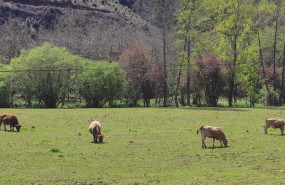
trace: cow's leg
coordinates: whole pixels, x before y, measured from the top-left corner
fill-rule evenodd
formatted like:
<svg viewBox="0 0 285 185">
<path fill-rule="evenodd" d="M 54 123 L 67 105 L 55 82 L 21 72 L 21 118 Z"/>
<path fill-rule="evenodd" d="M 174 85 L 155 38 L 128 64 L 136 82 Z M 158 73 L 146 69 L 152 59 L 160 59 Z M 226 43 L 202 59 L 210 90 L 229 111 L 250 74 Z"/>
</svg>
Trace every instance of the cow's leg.
<svg viewBox="0 0 285 185">
<path fill-rule="evenodd" d="M 14 131 L 14 128 L 11 124 L 10 127 L 10 131 Z"/>
<path fill-rule="evenodd" d="M 97 142 L 98 135 L 95 135 L 94 138 L 94 142 L 96 142 L 97 144 L 98 140 Z"/>
<path fill-rule="evenodd" d="M 207 148 L 205 142 L 206 137 L 205 137 L 203 129 L 201 129 L 202 141 L 202 148 Z"/>
<path fill-rule="evenodd" d="M 93 138 L 95 144 L 95 135 L 93 135 Z"/>
<path fill-rule="evenodd" d="M 203 148 L 207 147 L 205 146 L 205 142 L 202 138 L 202 148 Z"/>
<path fill-rule="evenodd" d="M 268 127 L 265 123 L 264 128 L 264 133 L 267 134 L 267 131 Z"/>
<path fill-rule="evenodd" d="M 282 127 L 280 128 L 281 132 L 281 135 L 283 135 L 284 131 L 284 127 Z"/>
<path fill-rule="evenodd" d="M 0 123 L 0 129 L 1 131 L 2 120 Z"/>
<path fill-rule="evenodd" d="M 6 132 L 6 124 L 4 124 L 4 129 Z"/>
<path fill-rule="evenodd" d="M 215 139 L 213 137 L 213 145 L 212 145 L 214 148 Z"/>
<path fill-rule="evenodd" d="M 221 139 L 220 141 L 219 139 L 221 147 L 223 147 Z"/>
</svg>

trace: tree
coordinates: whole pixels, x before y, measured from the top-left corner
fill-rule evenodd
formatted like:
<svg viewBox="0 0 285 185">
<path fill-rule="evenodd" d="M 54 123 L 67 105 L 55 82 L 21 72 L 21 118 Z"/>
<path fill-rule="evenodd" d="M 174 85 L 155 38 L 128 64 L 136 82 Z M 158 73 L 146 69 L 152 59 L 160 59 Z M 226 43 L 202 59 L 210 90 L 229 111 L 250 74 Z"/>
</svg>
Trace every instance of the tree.
<svg viewBox="0 0 285 185">
<path fill-rule="evenodd" d="M 137 42 L 136 44 L 131 45 L 127 50 L 123 52 L 118 61 L 121 67 L 126 71 L 127 91 L 128 97 L 130 97 L 133 102 L 133 105 L 136 106 L 138 101 L 141 97 L 142 96 L 143 97 L 145 106 L 149 107 L 150 105 L 150 100 L 154 95 L 153 96 L 154 88 L 154 84 L 155 84 L 152 77 L 152 70 L 153 68 L 150 62 L 150 58 Z"/>
<path fill-rule="evenodd" d="M 222 55 L 222 58 L 226 61 L 230 62 L 231 66 L 232 66 L 229 72 L 228 87 L 229 91 L 228 94 L 228 98 L 229 106 L 232 107 L 233 100 L 234 94 L 234 90 L 236 87 L 236 73 L 238 62 L 239 54 L 243 48 L 243 43 L 246 38 L 246 32 L 248 32 L 253 24 L 251 21 L 252 19 L 252 12 L 253 0 L 235 0 L 231 1 L 223 0 L 218 2 L 220 3 L 219 10 L 219 21 L 216 27 L 216 31 L 220 34 L 219 51 Z"/>
<path fill-rule="evenodd" d="M 237 81 L 241 83 L 243 88 L 245 89 L 245 91 L 250 103 L 250 106 L 253 107 L 258 99 L 258 95 L 260 90 L 261 84 L 261 80 L 259 70 L 260 65 L 258 60 L 259 56 L 259 51 L 258 44 L 256 43 L 252 43 L 252 45 L 248 47 L 241 53 L 240 54 L 240 60 L 239 58 L 240 63 L 237 69 Z"/>
<path fill-rule="evenodd" d="M 21 94 L 22 94 L 24 99 L 30 107 L 32 104 L 32 100 L 35 99 L 43 106 L 47 108 L 54 108 L 65 101 L 65 99 L 72 90 L 76 82 L 78 76 L 83 66 L 85 60 L 78 56 L 70 54 L 65 48 L 60 48 L 47 43 L 39 47 L 29 50 L 22 50 L 20 56 L 12 60 L 10 67 L 11 71 L 15 71 L 14 74 L 10 74 L 12 89 Z"/>
<path fill-rule="evenodd" d="M 21 21 L 22 20 L 14 19 L 10 18 L 5 24 L 1 25 L 0 26 L 0 41 L 1 45 L 0 52 L 0 62 L 1 60 L 1 55 L 5 56 L 9 62 L 12 58 L 16 57 L 20 54 L 20 50 L 23 49 L 27 49 L 27 47 L 33 43 L 27 31 L 26 32 L 26 27 L 25 22 Z"/>
<path fill-rule="evenodd" d="M 158 25 L 162 30 L 162 50 L 163 56 L 162 54 L 163 60 L 163 74 L 164 78 L 163 87 L 163 106 L 165 107 L 167 106 L 168 90 L 168 72 L 167 67 L 168 63 L 167 54 L 167 44 L 168 46 L 167 39 L 167 35 L 171 28 L 174 22 L 175 16 L 176 5 L 177 1 L 167 0 L 154 0 L 153 5 L 154 3 L 154 8 L 155 12 L 154 14 L 156 18 L 156 25 Z"/>
<path fill-rule="evenodd" d="M 215 107 L 217 106 L 218 99 L 221 94 L 223 87 L 223 79 L 222 72 L 224 65 L 224 63 L 213 54 L 206 54 L 208 55 L 204 55 L 200 58 L 196 59 L 195 64 L 197 67 L 198 80 L 199 80 L 204 92 L 205 92 L 205 96 L 207 105 Z"/>
<path fill-rule="evenodd" d="M 10 107 L 11 105 L 11 94 L 12 94 L 9 82 L 7 73 L 0 73 L 0 107 L 3 108 Z M 2 64 L 0 64 L 0 69 L 2 70 L 6 70 L 7 68 L 7 66 Z"/>
<path fill-rule="evenodd" d="M 178 108 L 178 103 L 177 98 L 181 75 L 183 66 L 185 66 L 187 73 L 187 85 L 186 89 L 187 99 L 187 105 L 190 106 L 190 71 L 191 63 L 190 65 L 191 59 L 191 43 L 193 43 L 197 35 L 197 33 L 195 29 L 197 14 L 198 16 L 196 9 L 197 11 L 196 1 L 194 0 L 185 0 L 181 1 L 181 7 L 183 7 L 179 10 L 178 19 L 178 35 L 180 35 L 181 36 L 183 41 L 184 41 L 184 45 L 182 54 L 182 58 L 180 62 L 176 89 L 175 98 L 176 105 Z"/>
<path fill-rule="evenodd" d="M 186 97 L 187 105 L 190 106 L 190 99 L 191 89 L 190 85 L 191 79 L 191 68 L 193 59 L 203 54 L 206 49 L 202 51 L 198 49 L 199 43 L 203 43 L 203 38 L 206 32 L 211 30 L 211 21 L 208 21 L 213 18 L 207 15 L 206 6 L 210 6 L 211 2 L 200 1 L 192 0 L 181 0 L 181 7 L 178 14 L 178 23 L 177 27 L 179 32 L 177 33 L 180 38 L 180 42 L 183 46 L 182 49 L 180 62 L 178 70 L 178 75 L 176 89 L 175 98 L 176 106 L 178 106 L 178 102 L 177 99 L 180 81 L 182 70 L 186 70 L 186 76 L 187 80 L 186 84 Z"/>
<path fill-rule="evenodd" d="M 109 103 L 109 106 L 112 106 L 114 100 L 119 99 L 122 97 L 124 90 L 124 85 L 125 81 L 124 77 L 124 73 L 117 63 L 110 63 L 103 61 L 96 62 L 88 61 L 86 65 L 87 69 L 79 76 L 79 93 L 85 100 L 88 107 L 103 107 L 107 103 Z"/>
<path fill-rule="evenodd" d="M 262 77 L 265 83 L 267 94 L 267 104 L 271 105 L 275 105 L 282 104 L 283 88 L 284 79 L 281 74 L 281 80 L 278 79 L 278 71 L 282 66 L 283 57 L 282 54 L 283 50 L 284 34 L 284 25 L 285 21 L 281 15 L 283 15 L 285 10 L 284 3 L 283 1 L 276 0 L 272 1 L 255 1 L 256 14 L 256 18 L 254 19 L 255 27 L 259 44 L 259 58 L 262 71 Z M 268 66 L 272 69 L 272 73 L 269 74 L 272 76 L 266 76 L 270 73 L 266 73 Z M 277 101 L 279 96 L 279 102 Z M 280 91 L 280 97 L 279 95 Z"/>
</svg>

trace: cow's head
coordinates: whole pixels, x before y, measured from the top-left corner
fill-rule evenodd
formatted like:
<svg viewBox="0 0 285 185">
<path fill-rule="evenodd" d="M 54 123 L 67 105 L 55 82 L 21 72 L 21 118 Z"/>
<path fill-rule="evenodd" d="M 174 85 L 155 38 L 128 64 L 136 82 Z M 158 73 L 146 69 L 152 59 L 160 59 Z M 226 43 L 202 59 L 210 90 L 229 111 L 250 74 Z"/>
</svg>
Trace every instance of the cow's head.
<svg viewBox="0 0 285 185">
<path fill-rule="evenodd" d="M 102 143 L 103 143 L 103 137 L 105 136 L 101 135 L 98 135 L 99 142 Z"/>
<path fill-rule="evenodd" d="M 225 138 L 222 140 L 225 147 L 227 147 L 228 142 L 228 138 Z"/>
<path fill-rule="evenodd" d="M 15 126 L 17 131 L 18 132 L 19 132 L 21 127 L 21 125 L 17 125 Z"/>
</svg>

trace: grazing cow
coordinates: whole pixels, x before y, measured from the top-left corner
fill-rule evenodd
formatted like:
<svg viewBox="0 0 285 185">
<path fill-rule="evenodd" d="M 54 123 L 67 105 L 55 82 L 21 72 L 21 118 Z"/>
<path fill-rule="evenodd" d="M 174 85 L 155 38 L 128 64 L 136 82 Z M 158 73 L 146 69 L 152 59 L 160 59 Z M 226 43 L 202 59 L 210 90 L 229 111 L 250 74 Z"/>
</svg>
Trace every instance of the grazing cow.
<svg viewBox="0 0 285 185">
<path fill-rule="evenodd" d="M 199 129 L 201 131 L 202 139 L 202 148 L 206 148 L 206 146 L 205 141 L 206 137 L 213 138 L 213 148 L 214 146 L 215 139 L 219 140 L 222 148 L 222 142 L 220 141 L 223 141 L 224 146 L 227 147 L 228 139 L 226 138 L 224 133 L 221 128 L 212 126 L 204 125 L 205 126 L 201 126 L 197 131 L 197 135 L 199 133 Z"/>
<path fill-rule="evenodd" d="M 265 120 L 264 129 L 264 133 L 267 134 L 267 129 L 271 127 L 274 128 L 279 128 L 281 131 L 281 135 L 283 135 L 284 130 L 284 126 L 285 124 L 283 119 L 272 118 L 268 118 L 266 119 Z"/>
<path fill-rule="evenodd" d="M 19 133 L 21 126 L 18 122 L 17 117 L 11 114 L 7 113 L 2 113 L 0 116 L 0 130 L 1 128 L 2 122 L 4 126 L 4 130 L 6 131 L 6 125 L 10 125 L 10 130 L 13 130 L 14 132 L 14 127 L 16 127 L 16 129 Z"/>
<path fill-rule="evenodd" d="M 91 123 L 89 127 L 89 132 L 93 135 L 94 139 L 95 144 L 96 143 L 98 142 L 97 139 L 98 137 L 99 142 L 102 143 L 103 141 L 103 135 L 101 135 L 101 126 L 100 122 L 96 121 L 95 121 L 91 122 Z"/>
</svg>

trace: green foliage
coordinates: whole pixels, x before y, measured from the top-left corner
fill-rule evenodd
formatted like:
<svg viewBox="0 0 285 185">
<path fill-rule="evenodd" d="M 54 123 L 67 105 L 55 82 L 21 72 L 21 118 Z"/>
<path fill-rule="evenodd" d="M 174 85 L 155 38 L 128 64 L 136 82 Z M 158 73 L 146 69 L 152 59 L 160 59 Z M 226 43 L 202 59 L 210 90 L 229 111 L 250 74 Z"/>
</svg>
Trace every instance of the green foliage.
<svg viewBox="0 0 285 185">
<path fill-rule="evenodd" d="M 0 73 L 0 107 L 4 108 L 5 107 L 10 107 L 11 103 L 11 92 L 12 94 L 9 83 L 7 76 L 7 73 Z M 0 70 L 4 70 L 8 67 L 6 65 L 0 64 Z"/>
<path fill-rule="evenodd" d="M 261 81 L 259 73 L 259 65 L 258 61 L 259 57 L 258 47 L 254 45 L 252 45 L 249 47 L 240 54 L 239 57 L 240 64 L 237 70 L 237 81 L 241 82 L 242 86 L 245 90 L 249 99 L 250 103 L 250 106 L 254 106 L 254 103 L 256 103 L 258 99 L 258 95 L 260 90 L 261 85 Z"/>
<path fill-rule="evenodd" d="M 83 65 L 85 60 L 79 56 L 73 55 L 64 48 L 60 48 L 47 43 L 46 44 L 28 51 L 26 50 L 22 50 L 20 56 L 16 58 L 11 61 L 10 70 L 18 71 L 10 76 L 12 87 L 15 91 L 22 94 L 24 99 L 30 107 L 32 104 L 32 100 L 35 99 L 45 107 L 48 108 L 55 108 L 58 104 L 63 102 L 66 96 L 71 92 L 74 87 L 77 77 Z"/>
<path fill-rule="evenodd" d="M 113 101 L 122 97 L 124 90 L 124 79 L 125 81 L 124 73 L 117 63 L 110 63 L 103 61 L 97 62 L 87 61 L 86 67 L 92 70 L 87 70 L 82 73 L 79 77 L 79 93 L 86 101 L 88 107 L 102 107 L 108 102 L 111 107 L 113 102 Z"/>
<path fill-rule="evenodd" d="M 55 153 L 59 153 L 60 151 L 61 150 L 57 148 L 54 148 L 50 149 L 50 152 Z"/>
</svg>

